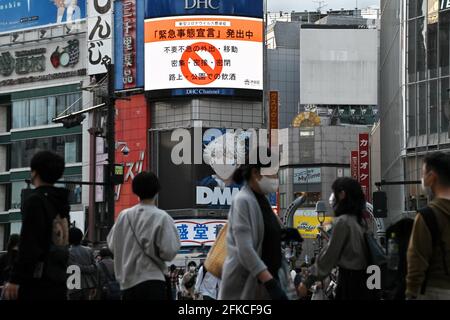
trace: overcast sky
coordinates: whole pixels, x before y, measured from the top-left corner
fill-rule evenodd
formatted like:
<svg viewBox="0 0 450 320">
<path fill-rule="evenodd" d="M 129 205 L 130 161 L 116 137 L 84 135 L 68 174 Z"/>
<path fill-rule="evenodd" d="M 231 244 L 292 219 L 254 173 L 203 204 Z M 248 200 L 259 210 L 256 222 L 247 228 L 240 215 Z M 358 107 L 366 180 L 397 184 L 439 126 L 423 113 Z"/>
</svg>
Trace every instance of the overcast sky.
<svg viewBox="0 0 450 320">
<path fill-rule="evenodd" d="M 268 0 L 268 11 L 281 11 L 289 12 L 293 10 L 299 11 L 310 10 L 315 10 L 319 7 L 318 3 L 311 0 Z M 365 8 L 371 5 L 379 5 L 379 0 L 328 0 L 323 2 L 328 5 L 321 11 L 325 11 L 331 9 L 337 10 L 342 8 L 347 9 L 354 9 L 358 2 L 358 8 Z"/>
</svg>

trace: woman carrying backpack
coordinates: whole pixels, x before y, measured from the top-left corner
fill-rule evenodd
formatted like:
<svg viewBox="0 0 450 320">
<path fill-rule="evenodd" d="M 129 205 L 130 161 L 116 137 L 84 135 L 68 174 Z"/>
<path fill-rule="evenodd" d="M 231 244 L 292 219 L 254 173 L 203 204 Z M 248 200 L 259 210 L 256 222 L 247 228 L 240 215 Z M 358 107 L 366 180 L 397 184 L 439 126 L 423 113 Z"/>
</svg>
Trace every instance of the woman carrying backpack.
<svg viewBox="0 0 450 320">
<path fill-rule="evenodd" d="M 308 289 L 316 282 L 324 279 L 329 276 L 334 267 L 338 267 L 338 275 L 336 293 L 336 300 L 371 300 L 374 296 L 367 286 L 368 248 L 366 243 L 365 232 L 367 232 L 367 226 L 363 218 L 366 202 L 364 194 L 360 185 L 356 180 L 349 178 L 339 178 L 333 183 L 332 188 L 333 192 L 330 198 L 330 204 L 335 213 L 335 219 L 333 224 L 332 233 L 328 243 L 319 254 L 314 265 L 310 269 L 310 274 L 304 283 L 300 284 L 299 291 L 301 295 L 305 295 Z"/>
</svg>

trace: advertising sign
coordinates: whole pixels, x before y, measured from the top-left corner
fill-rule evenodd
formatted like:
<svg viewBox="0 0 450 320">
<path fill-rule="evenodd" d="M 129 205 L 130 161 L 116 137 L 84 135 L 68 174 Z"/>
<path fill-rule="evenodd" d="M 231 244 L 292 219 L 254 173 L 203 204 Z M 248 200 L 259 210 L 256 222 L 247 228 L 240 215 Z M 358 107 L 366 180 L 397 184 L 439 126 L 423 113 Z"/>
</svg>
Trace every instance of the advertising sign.
<svg viewBox="0 0 450 320">
<path fill-rule="evenodd" d="M 297 210 L 294 216 L 294 228 L 298 229 L 301 235 L 305 239 L 315 239 L 318 234 L 318 228 L 320 224 L 317 217 L 317 212 L 313 209 L 306 209 L 302 210 Z M 324 225 L 332 223 L 333 219 L 332 217 L 325 217 Z"/>
<path fill-rule="evenodd" d="M 296 184 L 304 184 L 321 183 L 321 168 L 295 168 L 294 171 L 293 183 Z"/>
<path fill-rule="evenodd" d="M 116 74 L 115 81 L 115 86 L 116 90 L 120 90 L 138 88 L 144 88 L 144 1 L 130 0 L 115 1 L 114 27 L 115 27 L 114 43 L 115 47 L 115 70 Z"/>
<path fill-rule="evenodd" d="M 120 144 L 116 149 L 115 158 L 117 163 L 121 163 L 124 167 L 124 173 L 123 184 L 116 186 L 116 197 L 115 212 L 116 216 L 123 210 L 138 204 L 138 197 L 132 193 L 132 181 L 137 174 L 147 169 L 148 165 L 148 128 L 150 124 L 150 114 L 145 97 L 144 95 L 131 95 L 128 100 L 116 100 L 116 107 L 116 142 Z M 121 151 L 124 146 L 128 147 L 129 153 L 125 155 Z"/>
<path fill-rule="evenodd" d="M 359 156 L 358 151 L 351 151 L 351 177 L 356 180 L 360 179 L 359 178 Z"/>
<path fill-rule="evenodd" d="M 73 23 L 86 18 L 86 0 L 0 0 L 0 33 L 37 27 L 63 23 Z"/>
<path fill-rule="evenodd" d="M 219 15 L 228 15 L 249 17 L 260 18 L 264 18 L 264 13 L 263 0 L 163 0 L 145 0 L 146 5 L 145 10 L 145 18 L 152 18 L 172 16 L 193 15 L 206 15 L 210 14 Z"/>
<path fill-rule="evenodd" d="M 359 134 L 359 181 L 362 187 L 363 191 L 366 196 L 366 201 L 370 202 L 370 162 L 369 139 L 369 133 Z"/>
<path fill-rule="evenodd" d="M 113 63 L 113 7 L 114 3 L 113 0 L 88 0 L 88 39 L 87 43 L 88 49 L 88 75 L 94 75 L 108 72 L 107 71 L 107 66 L 111 63 Z"/>
<path fill-rule="evenodd" d="M 213 245 L 220 231 L 228 221 L 224 220 L 218 220 L 196 219 L 190 220 L 181 220 L 175 221 L 175 225 L 178 231 L 180 240 L 182 246 L 203 246 L 201 245 L 209 246 Z"/>
<path fill-rule="evenodd" d="M 187 16 L 183 17 L 158 18 L 145 21 L 145 90 L 183 89 L 194 88 L 227 88 L 259 90 L 263 90 L 263 19 L 233 17 L 229 16 Z"/>
<path fill-rule="evenodd" d="M 86 75 L 86 71 L 83 56 L 84 52 L 84 46 L 80 46 L 80 41 L 75 38 L 59 41 L 54 41 L 43 45 L 35 44 L 17 49 L 5 48 L 6 50 L 0 51 L 0 87 L 26 84 L 30 83 L 55 80 Z"/>
</svg>

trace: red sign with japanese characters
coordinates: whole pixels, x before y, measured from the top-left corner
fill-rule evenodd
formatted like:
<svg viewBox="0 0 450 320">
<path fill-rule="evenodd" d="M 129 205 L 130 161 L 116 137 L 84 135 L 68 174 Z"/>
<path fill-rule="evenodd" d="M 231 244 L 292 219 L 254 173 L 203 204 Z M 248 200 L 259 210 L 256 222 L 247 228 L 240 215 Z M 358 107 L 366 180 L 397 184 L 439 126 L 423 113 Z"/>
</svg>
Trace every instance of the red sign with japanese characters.
<svg viewBox="0 0 450 320">
<path fill-rule="evenodd" d="M 222 61 L 223 59 L 219 49 L 215 47 L 215 46 L 205 42 L 197 42 L 190 46 L 188 46 L 182 55 L 180 62 L 182 72 L 185 79 L 194 84 L 199 85 L 204 85 L 212 83 L 216 80 L 220 79 L 223 67 L 223 64 L 217 64 L 210 66 L 207 61 L 202 58 L 197 52 L 202 51 L 206 52 L 216 61 Z M 196 67 L 201 68 L 201 73 L 197 73 L 192 71 Z"/>
<path fill-rule="evenodd" d="M 359 180 L 359 155 L 358 151 L 351 151 L 351 177 L 356 180 Z"/>
<path fill-rule="evenodd" d="M 137 196 L 132 193 L 132 181 L 137 174 L 148 169 L 149 162 L 148 159 L 148 147 L 147 136 L 150 125 L 150 112 L 144 95 L 135 95 L 130 97 L 130 100 L 118 100 L 116 103 L 116 144 L 117 146 L 115 155 L 117 164 L 122 164 L 124 167 L 124 183 L 116 187 L 116 194 L 115 215 L 118 216 L 121 211 L 137 204 L 139 200 Z M 129 148 L 129 153 L 125 154 L 121 151 L 125 146 Z"/>
<path fill-rule="evenodd" d="M 359 135 L 359 147 L 358 151 L 359 155 L 359 181 L 362 187 L 363 191 L 366 196 L 366 201 L 370 202 L 370 156 L 369 137 L 369 133 L 363 133 Z"/>
</svg>

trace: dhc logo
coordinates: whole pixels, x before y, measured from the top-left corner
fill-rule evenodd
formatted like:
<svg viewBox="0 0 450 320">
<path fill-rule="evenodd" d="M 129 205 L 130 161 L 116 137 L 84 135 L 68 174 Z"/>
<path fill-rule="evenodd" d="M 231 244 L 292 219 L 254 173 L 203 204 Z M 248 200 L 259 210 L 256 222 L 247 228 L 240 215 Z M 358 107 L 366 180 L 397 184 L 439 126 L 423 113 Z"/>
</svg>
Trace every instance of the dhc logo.
<svg viewBox="0 0 450 320">
<path fill-rule="evenodd" d="M 210 9 L 217 10 L 220 8 L 219 4 L 220 0 L 185 0 L 185 8 L 186 10 L 195 9 Z"/>
</svg>

